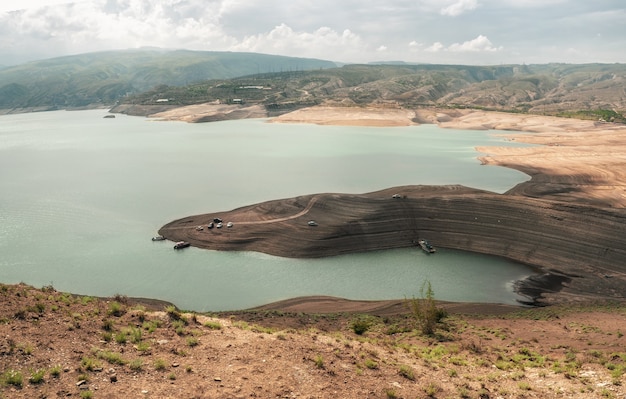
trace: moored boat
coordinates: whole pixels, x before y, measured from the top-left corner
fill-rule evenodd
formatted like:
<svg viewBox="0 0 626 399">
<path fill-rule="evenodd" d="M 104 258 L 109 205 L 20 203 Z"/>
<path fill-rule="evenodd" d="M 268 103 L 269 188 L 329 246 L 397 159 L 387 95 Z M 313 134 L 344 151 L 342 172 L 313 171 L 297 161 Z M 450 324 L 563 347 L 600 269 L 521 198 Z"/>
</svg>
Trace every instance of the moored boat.
<svg viewBox="0 0 626 399">
<path fill-rule="evenodd" d="M 152 241 L 161 241 L 165 240 L 165 237 L 164 237 L 160 235 L 152 237 Z"/>
<path fill-rule="evenodd" d="M 434 253 L 437 251 L 436 250 L 428 241 L 424 239 L 421 239 L 417 241 L 422 250 L 428 253 Z"/>
<path fill-rule="evenodd" d="M 180 241 L 176 243 L 173 248 L 176 249 L 181 249 L 186 248 L 190 246 L 190 242 Z"/>
</svg>

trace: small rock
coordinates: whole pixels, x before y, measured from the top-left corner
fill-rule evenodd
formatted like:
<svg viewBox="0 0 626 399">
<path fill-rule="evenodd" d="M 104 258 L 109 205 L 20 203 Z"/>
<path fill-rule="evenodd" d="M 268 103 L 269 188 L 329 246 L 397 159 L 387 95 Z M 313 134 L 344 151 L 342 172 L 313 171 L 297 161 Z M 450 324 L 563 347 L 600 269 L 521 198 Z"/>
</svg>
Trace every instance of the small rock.
<svg viewBox="0 0 626 399">
<path fill-rule="evenodd" d="M 113 382 L 117 382 L 117 375 L 115 374 L 111 374 L 109 377 L 110 382 L 115 383 Z"/>
<path fill-rule="evenodd" d="M 85 384 L 88 381 L 84 380 L 79 380 L 76 384 L 77 386 L 81 386 Z"/>
<path fill-rule="evenodd" d="M 216 377 L 215 376 L 214 381 L 219 382 L 223 381 L 222 380 L 220 377 Z"/>
</svg>

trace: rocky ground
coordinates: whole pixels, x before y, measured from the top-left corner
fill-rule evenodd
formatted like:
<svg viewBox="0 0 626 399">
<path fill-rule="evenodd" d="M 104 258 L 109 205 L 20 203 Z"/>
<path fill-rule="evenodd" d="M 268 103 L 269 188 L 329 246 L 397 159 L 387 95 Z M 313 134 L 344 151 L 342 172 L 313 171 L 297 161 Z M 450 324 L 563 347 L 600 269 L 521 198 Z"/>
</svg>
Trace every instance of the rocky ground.
<svg viewBox="0 0 626 399">
<path fill-rule="evenodd" d="M 121 296 L 105 299 L 73 296 L 47 287 L 39 289 L 23 285 L 1 285 L 0 290 L 0 398 L 434 398 L 623 398 L 626 394 L 625 307 L 609 303 L 531 309 L 479 305 L 437 304 L 448 313 L 431 335 L 424 335 L 403 301 L 384 304 L 350 302 L 331 298 L 296 299 L 249 311 L 214 314 L 183 313 L 173 306 L 152 301 L 138 302 Z M 326 307 L 343 310 L 323 313 L 308 312 Z"/>
</svg>

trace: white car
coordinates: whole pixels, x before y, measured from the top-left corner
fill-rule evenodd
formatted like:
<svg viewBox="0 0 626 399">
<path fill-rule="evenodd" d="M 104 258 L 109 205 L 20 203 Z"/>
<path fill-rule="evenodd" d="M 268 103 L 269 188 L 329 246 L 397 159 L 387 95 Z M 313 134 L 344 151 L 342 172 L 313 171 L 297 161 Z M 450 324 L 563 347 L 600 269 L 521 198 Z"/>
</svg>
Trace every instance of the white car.
<svg viewBox="0 0 626 399">
<path fill-rule="evenodd" d="M 316 222 L 312 220 L 308 222 L 308 225 L 311 226 L 318 226 L 317 222 Z"/>
<path fill-rule="evenodd" d="M 233 227 L 233 223 L 232 222 L 228 222 L 227 225 L 228 229 L 229 228 Z"/>
</svg>

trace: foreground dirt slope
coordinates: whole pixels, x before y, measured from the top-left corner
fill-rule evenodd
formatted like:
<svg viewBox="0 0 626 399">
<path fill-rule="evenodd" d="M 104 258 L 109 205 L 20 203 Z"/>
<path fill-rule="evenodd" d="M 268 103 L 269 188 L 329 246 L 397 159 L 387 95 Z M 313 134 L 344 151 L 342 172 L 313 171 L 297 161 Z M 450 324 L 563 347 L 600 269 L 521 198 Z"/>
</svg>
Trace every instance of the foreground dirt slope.
<svg viewBox="0 0 626 399">
<path fill-rule="evenodd" d="M 269 306 L 265 309 L 216 315 L 182 313 L 172 306 L 150 303 L 141 304 L 123 297 L 104 299 L 77 297 L 46 287 L 42 290 L 22 285 L 1 285 L 0 293 L 0 398 L 400 398 L 623 398 L 625 394 L 626 355 L 623 335 L 626 330 L 626 309 L 615 305 L 595 305 L 586 307 L 515 310 L 510 307 L 496 308 L 498 315 L 473 316 L 453 313 L 438 326 L 433 337 L 420 334 L 403 306 L 386 308 L 384 317 L 346 313 L 291 313 L 280 309 L 296 308 L 309 311 L 323 301 L 348 309 L 368 309 L 368 303 L 352 303 L 330 298 L 313 300 L 299 299 Z M 472 309 L 487 312 L 491 309 L 483 305 Z M 451 313 L 461 309 L 449 303 Z M 364 329 L 359 336 L 355 325 Z"/>
</svg>

